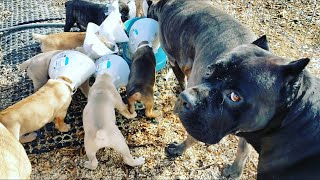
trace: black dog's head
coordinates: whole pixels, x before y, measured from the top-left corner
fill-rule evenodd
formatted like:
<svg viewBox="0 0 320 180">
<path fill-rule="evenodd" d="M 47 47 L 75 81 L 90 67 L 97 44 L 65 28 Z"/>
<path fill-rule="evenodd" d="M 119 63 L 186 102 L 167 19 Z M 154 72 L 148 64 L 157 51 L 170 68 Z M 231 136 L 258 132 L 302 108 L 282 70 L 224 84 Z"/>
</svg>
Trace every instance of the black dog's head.
<svg viewBox="0 0 320 180">
<path fill-rule="evenodd" d="M 285 103 L 291 101 L 294 96 L 288 92 L 295 87 L 295 83 L 305 67 L 308 63 L 310 59 L 303 59 L 289 63 L 284 59 L 276 56 L 269 52 L 265 35 L 251 44 L 242 45 L 225 54 L 217 59 L 214 64 L 210 65 L 205 73 L 201 84 L 187 89 L 181 93 L 175 106 L 175 110 L 189 134 L 198 140 L 206 143 L 213 144 L 219 142 L 222 138 L 228 134 L 239 132 L 251 132 L 263 129 L 266 125 L 275 115 L 279 107 Z"/>
</svg>

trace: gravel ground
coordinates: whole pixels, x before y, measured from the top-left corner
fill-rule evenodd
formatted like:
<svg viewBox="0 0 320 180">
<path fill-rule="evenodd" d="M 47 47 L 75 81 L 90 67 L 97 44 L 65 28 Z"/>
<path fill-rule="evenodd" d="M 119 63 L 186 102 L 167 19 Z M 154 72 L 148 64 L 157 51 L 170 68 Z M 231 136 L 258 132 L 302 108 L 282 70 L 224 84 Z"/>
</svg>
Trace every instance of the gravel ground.
<svg viewBox="0 0 320 180">
<path fill-rule="evenodd" d="M 98 167 L 95 171 L 88 170 L 83 167 L 84 162 L 87 158 L 83 147 L 69 147 L 55 150 L 41 154 L 28 154 L 33 167 L 31 179 L 67 179 L 86 178 L 95 179 L 99 178 L 108 179 L 131 179 L 135 178 L 162 179 L 225 179 L 221 173 L 226 165 L 231 163 L 235 156 L 237 145 L 237 138 L 231 135 L 226 137 L 217 144 L 209 146 L 199 143 L 190 149 L 183 155 L 175 159 L 168 159 L 163 149 L 170 143 L 174 141 L 181 142 L 186 138 L 186 133 L 178 118 L 172 112 L 173 106 L 176 99 L 178 86 L 176 80 L 172 76 L 167 83 L 161 78 L 167 73 L 167 68 L 157 74 L 156 93 L 156 103 L 155 108 L 162 111 L 162 117 L 157 119 L 158 124 L 152 122 L 140 114 L 133 120 L 124 119 L 121 115 L 117 115 L 117 123 L 121 131 L 127 140 L 131 151 L 134 156 L 144 156 L 147 160 L 143 166 L 133 168 L 124 164 L 119 154 L 108 148 L 102 149 L 96 154 L 99 161 Z M 259 0 L 252 2 L 240 0 L 212 0 L 216 7 L 224 10 L 248 26 L 258 35 L 266 34 L 269 40 L 272 51 L 278 55 L 292 60 L 304 57 L 308 57 L 312 59 L 311 63 L 308 67 L 311 72 L 319 76 L 320 60 L 320 20 L 319 3 L 314 7 L 314 1 L 305 1 L 301 2 L 293 1 L 266 1 Z M 8 86 L 19 82 L 19 77 L 15 68 L 8 65 L 1 67 L 0 87 Z M 245 168 L 242 179 L 255 179 L 258 160 L 258 154 L 253 150 Z M 13 14 L 0 4 L 0 23 Z M 49 1 L 51 8 L 63 8 L 65 0 Z M 2 58 L 0 48 L 0 63 Z"/>
</svg>

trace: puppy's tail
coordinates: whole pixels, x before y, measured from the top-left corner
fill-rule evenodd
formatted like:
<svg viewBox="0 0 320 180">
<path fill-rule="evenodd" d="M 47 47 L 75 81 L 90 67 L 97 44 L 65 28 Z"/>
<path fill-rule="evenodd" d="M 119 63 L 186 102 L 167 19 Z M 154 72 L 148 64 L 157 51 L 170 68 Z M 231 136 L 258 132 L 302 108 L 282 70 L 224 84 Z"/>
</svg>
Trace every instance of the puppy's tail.
<svg viewBox="0 0 320 180">
<path fill-rule="evenodd" d="M 18 69 L 22 71 L 23 70 L 27 69 L 31 61 L 31 59 L 28 59 L 28 60 L 24 62 L 18 66 Z"/>
<path fill-rule="evenodd" d="M 48 35 L 45 35 L 33 33 L 32 36 L 33 38 L 40 41 L 44 40 L 47 36 Z"/>
</svg>

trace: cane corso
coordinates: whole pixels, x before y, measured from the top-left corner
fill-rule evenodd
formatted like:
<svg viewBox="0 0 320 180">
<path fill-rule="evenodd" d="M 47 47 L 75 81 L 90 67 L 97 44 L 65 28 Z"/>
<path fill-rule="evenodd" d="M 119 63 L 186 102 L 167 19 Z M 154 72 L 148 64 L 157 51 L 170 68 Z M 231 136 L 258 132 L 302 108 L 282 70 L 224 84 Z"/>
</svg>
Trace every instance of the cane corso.
<svg viewBox="0 0 320 180">
<path fill-rule="evenodd" d="M 257 40 L 253 33 L 227 14 L 213 7 L 212 1 L 176 0 L 161 0 L 152 4 L 148 11 L 148 16 L 159 21 L 160 29 L 160 41 L 168 56 L 174 72 L 181 86 L 184 87 L 184 77 L 188 77 L 187 88 L 180 94 L 174 109 L 190 136 L 182 144 L 172 144 L 167 148 L 169 155 L 179 155 L 198 140 L 210 144 L 218 143 L 223 137 L 229 134 L 235 134 L 243 138 L 239 142 L 237 157 L 228 174 L 235 177 L 240 175 L 248 152 L 248 146 L 245 140 L 251 144 L 259 154 L 258 179 L 299 178 L 320 178 L 320 98 L 319 93 L 320 81 L 308 73 L 304 68 L 308 64 L 309 58 L 290 62 L 271 53 L 265 35 Z"/>
</svg>

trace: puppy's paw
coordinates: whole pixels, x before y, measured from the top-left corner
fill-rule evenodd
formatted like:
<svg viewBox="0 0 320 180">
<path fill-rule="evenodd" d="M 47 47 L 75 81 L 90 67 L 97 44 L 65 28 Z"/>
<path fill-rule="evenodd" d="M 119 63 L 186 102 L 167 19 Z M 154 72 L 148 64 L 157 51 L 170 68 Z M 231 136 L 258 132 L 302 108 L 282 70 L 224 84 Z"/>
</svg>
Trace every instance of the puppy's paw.
<svg viewBox="0 0 320 180">
<path fill-rule="evenodd" d="M 145 158 L 143 157 L 138 157 L 140 158 L 135 158 L 125 163 L 128 164 L 130 166 L 134 167 L 135 166 L 139 166 L 145 163 Z"/>
<path fill-rule="evenodd" d="M 240 167 L 233 165 L 226 165 L 223 171 L 223 175 L 226 177 L 228 177 L 232 179 L 239 179 L 242 174 L 242 169 Z"/>
<path fill-rule="evenodd" d="M 149 113 L 147 111 L 146 113 L 146 117 L 151 118 L 157 118 L 161 116 L 162 115 L 161 112 L 157 111 L 153 111 Z"/>
<path fill-rule="evenodd" d="M 87 161 L 84 163 L 84 167 L 89 169 L 94 170 L 96 169 L 98 164 L 96 163 L 92 163 L 91 161 Z"/>
<path fill-rule="evenodd" d="M 37 135 L 34 131 L 33 133 L 29 133 L 31 134 L 21 136 L 19 140 L 21 144 L 22 143 L 25 143 L 33 141 L 36 139 Z"/>
<path fill-rule="evenodd" d="M 137 115 L 136 111 L 135 111 L 130 115 L 129 119 L 135 118 Z"/>
<path fill-rule="evenodd" d="M 56 128 L 61 132 L 68 132 L 70 129 L 71 128 L 69 124 L 63 123 L 65 124 L 63 124 L 59 127 Z"/>
</svg>

